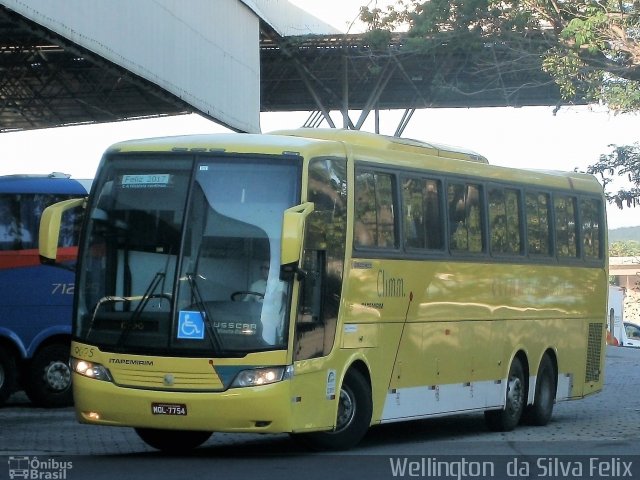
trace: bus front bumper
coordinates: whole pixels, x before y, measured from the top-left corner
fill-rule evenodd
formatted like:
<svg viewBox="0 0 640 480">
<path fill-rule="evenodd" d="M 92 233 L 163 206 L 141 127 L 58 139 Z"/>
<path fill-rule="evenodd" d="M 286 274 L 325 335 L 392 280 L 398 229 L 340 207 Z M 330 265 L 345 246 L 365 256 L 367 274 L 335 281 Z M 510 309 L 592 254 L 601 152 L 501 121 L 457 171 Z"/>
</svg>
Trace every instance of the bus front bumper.
<svg viewBox="0 0 640 480">
<path fill-rule="evenodd" d="M 290 382 L 286 380 L 271 384 L 256 387 L 234 388 L 221 392 L 174 392 L 120 387 L 112 383 L 88 378 L 74 373 L 73 382 L 76 417 L 82 423 L 113 426 L 144 427 L 148 428 L 229 432 L 276 433 L 291 432 L 291 411 Z"/>
</svg>

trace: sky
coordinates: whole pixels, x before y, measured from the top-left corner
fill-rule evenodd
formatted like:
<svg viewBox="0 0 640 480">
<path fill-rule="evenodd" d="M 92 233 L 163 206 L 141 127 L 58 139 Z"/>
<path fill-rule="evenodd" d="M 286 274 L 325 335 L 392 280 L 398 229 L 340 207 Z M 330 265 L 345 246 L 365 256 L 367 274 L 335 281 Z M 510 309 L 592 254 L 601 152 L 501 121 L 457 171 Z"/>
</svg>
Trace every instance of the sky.
<svg viewBox="0 0 640 480">
<path fill-rule="evenodd" d="M 600 107 L 562 107 L 554 116 L 552 107 L 450 109 L 418 109 L 402 135 L 406 137 L 469 148 L 487 157 L 490 163 L 497 165 L 539 169 L 570 170 L 583 170 L 611 150 L 610 144 L 624 145 L 640 141 L 640 116 L 635 114 L 613 115 Z M 92 178 L 102 154 L 110 144 L 127 139 L 180 134 L 227 132 L 225 128 L 196 114 L 183 116 L 130 121 L 107 124 L 66 127 L 0 134 L 0 174 L 64 172 L 75 178 Z M 291 0 L 295 4 L 341 30 L 358 31 L 357 17 L 360 5 L 367 4 L 367 0 Z M 265 113 L 261 115 L 261 128 L 264 133 L 277 129 L 301 127 L 309 112 L 287 113 Z M 640 208 L 619 210 L 611 204 L 608 208 L 609 228 L 640 225 Z M 393 135 L 403 111 L 381 111 L 381 133 Z M 361 129 L 373 132 L 373 117 Z M 337 125 L 343 124 L 337 112 L 333 118 Z M 352 119 L 356 121 L 360 112 L 353 112 Z M 391 2 L 378 0 L 379 7 Z"/>
</svg>

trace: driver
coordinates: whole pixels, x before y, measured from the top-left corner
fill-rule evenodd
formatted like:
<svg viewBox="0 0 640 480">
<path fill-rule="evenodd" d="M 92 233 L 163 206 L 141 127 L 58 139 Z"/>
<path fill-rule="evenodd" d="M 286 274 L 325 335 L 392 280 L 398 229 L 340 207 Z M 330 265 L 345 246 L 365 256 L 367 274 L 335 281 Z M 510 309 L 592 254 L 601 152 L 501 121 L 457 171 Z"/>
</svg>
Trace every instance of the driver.
<svg viewBox="0 0 640 480">
<path fill-rule="evenodd" d="M 269 271 L 270 266 L 268 261 L 264 261 L 259 265 L 260 276 L 257 280 L 252 283 L 249 289 L 250 292 L 260 293 L 263 297 L 266 291 L 267 282 Z M 244 301 L 262 301 L 262 297 L 259 297 L 255 295 L 248 295 L 244 297 Z"/>
</svg>

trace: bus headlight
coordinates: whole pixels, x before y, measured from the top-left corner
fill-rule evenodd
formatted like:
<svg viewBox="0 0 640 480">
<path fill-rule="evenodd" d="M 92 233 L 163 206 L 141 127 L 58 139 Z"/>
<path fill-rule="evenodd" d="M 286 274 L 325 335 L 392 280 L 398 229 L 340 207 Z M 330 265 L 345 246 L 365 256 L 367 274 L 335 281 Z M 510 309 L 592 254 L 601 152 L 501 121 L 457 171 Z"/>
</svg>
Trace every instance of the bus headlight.
<svg viewBox="0 0 640 480">
<path fill-rule="evenodd" d="M 103 366 L 103 365 L 79 359 L 71 358 L 70 361 L 70 365 L 73 371 L 78 374 L 89 378 L 93 378 L 99 380 L 112 382 L 113 380 L 108 369 Z"/>
<path fill-rule="evenodd" d="M 265 385 L 278 382 L 292 377 L 293 370 L 293 366 L 282 366 L 280 367 L 270 367 L 250 369 L 244 370 L 238 373 L 230 387 L 247 387 Z"/>
</svg>

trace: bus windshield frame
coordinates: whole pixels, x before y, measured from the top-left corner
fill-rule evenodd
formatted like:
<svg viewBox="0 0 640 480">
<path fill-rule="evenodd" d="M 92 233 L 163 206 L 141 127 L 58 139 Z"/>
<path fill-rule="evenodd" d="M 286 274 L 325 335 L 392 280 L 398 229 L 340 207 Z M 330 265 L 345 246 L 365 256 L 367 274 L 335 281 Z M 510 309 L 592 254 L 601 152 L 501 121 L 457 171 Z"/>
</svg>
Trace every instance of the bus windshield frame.
<svg viewBox="0 0 640 480">
<path fill-rule="evenodd" d="M 300 203 L 301 161 L 299 157 L 213 153 L 177 155 L 149 155 L 115 154 L 106 160 L 92 196 L 81 253 L 83 269 L 78 272 L 74 338 L 108 351 L 186 357 L 240 357 L 252 352 L 287 348 L 292 281 L 280 279 L 280 240 L 284 210 Z"/>
</svg>

